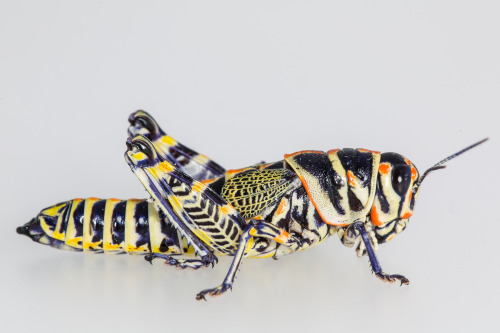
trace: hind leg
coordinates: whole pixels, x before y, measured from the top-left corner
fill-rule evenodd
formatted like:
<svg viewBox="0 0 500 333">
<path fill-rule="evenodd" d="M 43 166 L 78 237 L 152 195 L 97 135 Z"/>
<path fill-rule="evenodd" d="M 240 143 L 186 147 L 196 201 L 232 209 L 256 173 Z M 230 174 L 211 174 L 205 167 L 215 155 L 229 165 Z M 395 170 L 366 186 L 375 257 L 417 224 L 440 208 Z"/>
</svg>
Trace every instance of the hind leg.
<svg viewBox="0 0 500 333">
<path fill-rule="evenodd" d="M 201 181 L 213 179 L 221 176 L 225 173 L 225 169 L 215 162 L 210 159 L 206 156 L 195 151 L 181 144 L 163 131 L 153 117 L 144 111 L 136 111 L 130 115 L 129 119 L 130 125 L 128 130 L 129 134 L 129 139 L 137 135 L 142 135 L 146 137 L 151 141 L 162 158 L 179 169 L 192 177 L 196 180 Z"/>
<path fill-rule="evenodd" d="M 238 240 L 246 224 L 244 218 L 230 205 L 208 186 L 194 179 L 163 159 L 157 152 L 152 142 L 145 137 L 138 135 L 129 142 L 129 148 L 126 154 L 126 159 L 129 165 L 149 193 L 157 210 L 162 211 L 176 229 L 180 231 L 183 236 L 200 256 L 211 256 L 211 261 L 216 261 L 213 251 L 228 254 L 236 252 Z"/>
</svg>

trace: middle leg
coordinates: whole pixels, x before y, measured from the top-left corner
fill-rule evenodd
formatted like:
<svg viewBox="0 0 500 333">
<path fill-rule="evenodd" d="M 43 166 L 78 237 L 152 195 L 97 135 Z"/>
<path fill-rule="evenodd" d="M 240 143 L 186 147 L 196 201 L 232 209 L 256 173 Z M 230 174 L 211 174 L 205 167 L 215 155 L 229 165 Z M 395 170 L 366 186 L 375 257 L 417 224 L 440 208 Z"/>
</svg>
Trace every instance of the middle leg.
<svg viewBox="0 0 500 333">
<path fill-rule="evenodd" d="M 252 237 L 261 237 L 271 239 L 291 249 L 292 251 L 296 251 L 300 249 L 306 241 L 305 239 L 290 235 L 289 233 L 284 230 L 273 225 L 260 220 L 251 220 L 247 225 L 240 238 L 237 251 L 229 270 L 222 284 L 214 288 L 204 290 L 198 293 L 196 297 L 197 300 L 206 300 L 205 295 L 216 296 L 221 294 L 232 288 L 236 274 L 243 258 L 244 258 L 247 245 L 249 241 Z"/>
</svg>

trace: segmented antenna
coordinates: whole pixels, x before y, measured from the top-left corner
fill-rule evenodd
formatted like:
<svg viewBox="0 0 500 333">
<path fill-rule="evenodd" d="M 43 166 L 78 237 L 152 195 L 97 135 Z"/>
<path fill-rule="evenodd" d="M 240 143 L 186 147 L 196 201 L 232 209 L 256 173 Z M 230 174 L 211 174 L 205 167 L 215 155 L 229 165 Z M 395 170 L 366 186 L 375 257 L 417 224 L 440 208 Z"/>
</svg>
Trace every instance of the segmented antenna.
<svg viewBox="0 0 500 333">
<path fill-rule="evenodd" d="M 469 146 L 463 149 L 456 153 L 455 153 L 440 161 L 425 171 L 421 178 L 414 184 L 412 192 L 415 194 L 416 193 L 419 187 L 423 181 L 429 173 L 436 170 L 446 168 L 443 164 L 449 161 L 471 149 L 483 143 L 489 139 L 490 138 L 486 138 Z"/>
</svg>

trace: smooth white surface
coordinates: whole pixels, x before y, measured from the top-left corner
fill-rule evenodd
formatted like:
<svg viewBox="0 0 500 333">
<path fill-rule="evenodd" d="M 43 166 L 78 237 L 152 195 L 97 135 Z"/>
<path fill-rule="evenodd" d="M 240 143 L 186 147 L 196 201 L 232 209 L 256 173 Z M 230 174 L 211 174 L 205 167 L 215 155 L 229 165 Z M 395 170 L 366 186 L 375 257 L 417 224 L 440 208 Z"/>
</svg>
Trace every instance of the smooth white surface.
<svg viewBox="0 0 500 333">
<path fill-rule="evenodd" d="M 499 256 L 499 172 L 500 48 L 498 43 L 500 4 L 496 1 L 251 1 L 80 1 L 2 1 L 0 8 L 0 108 L 2 124 L 0 243 L 2 247 L 0 285 L 1 331 L 76 332 L 100 331 L 119 332 L 253 332 L 284 331 L 288 332 L 497 331 L 498 325 L 500 261 Z M 157 263 L 150 267 L 141 257 L 80 254 L 55 250 L 35 243 L 15 233 L 15 228 L 31 219 L 45 206 L 76 197 L 145 197 L 145 192 L 123 161 L 128 113 L 140 108 L 148 110 L 173 137 L 231 169 L 263 161 L 275 161 L 296 150 L 359 147 L 402 153 L 417 164 L 421 172 L 442 158 L 488 135 L 491 141 L 449 163 L 447 169 L 432 174 L 424 184 L 409 229 L 379 250 L 378 255 L 385 272 L 405 274 L 411 281 L 410 287 L 384 284 L 371 275 L 366 258 L 359 259 L 334 237 L 319 247 L 278 260 L 245 260 L 232 292 L 204 303 L 193 300 L 197 291 L 220 284 L 231 261 L 222 257 L 216 268 L 197 271 L 178 271 Z"/>
</svg>

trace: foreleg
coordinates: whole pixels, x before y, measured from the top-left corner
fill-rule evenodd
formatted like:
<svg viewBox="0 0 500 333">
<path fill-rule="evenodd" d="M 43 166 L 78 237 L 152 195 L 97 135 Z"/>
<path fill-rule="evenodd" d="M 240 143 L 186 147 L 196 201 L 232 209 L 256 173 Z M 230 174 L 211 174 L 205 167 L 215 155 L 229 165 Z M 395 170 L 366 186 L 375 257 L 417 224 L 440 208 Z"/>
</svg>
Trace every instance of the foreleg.
<svg viewBox="0 0 500 333">
<path fill-rule="evenodd" d="M 396 274 L 387 274 L 382 271 L 382 268 L 376 256 L 371 243 L 370 238 L 362 222 L 357 222 L 354 226 L 360 234 L 370 261 L 373 271 L 378 278 L 385 282 L 389 282 L 393 283 L 397 280 L 401 280 L 401 285 L 406 284 L 404 285 L 409 285 L 409 280 L 402 275 Z"/>
</svg>

